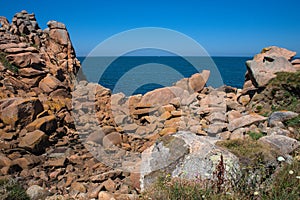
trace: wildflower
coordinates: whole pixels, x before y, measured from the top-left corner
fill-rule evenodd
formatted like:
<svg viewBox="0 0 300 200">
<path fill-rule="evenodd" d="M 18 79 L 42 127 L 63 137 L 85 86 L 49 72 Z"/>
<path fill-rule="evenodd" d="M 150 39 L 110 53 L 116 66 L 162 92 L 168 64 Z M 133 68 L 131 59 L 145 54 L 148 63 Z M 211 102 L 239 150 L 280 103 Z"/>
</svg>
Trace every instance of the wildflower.
<svg viewBox="0 0 300 200">
<path fill-rule="evenodd" d="M 280 162 L 284 162 L 285 160 L 285 158 L 281 156 L 280 156 L 276 159 Z"/>
<path fill-rule="evenodd" d="M 296 176 L 297 179 L 300 179 L 300 176 Z"/>
<path fill-rule="evenodd" d="M 260 192 L 256 191 L 254 192 L 254 196 L 256 196 L 260 194 L 258 193 Z"/>
<path fill-rule="evenodd" d="M 295 171 L 291 170 L 289 172 L 290 175 L 294 174 L 294 172 Z"/>
</svg>

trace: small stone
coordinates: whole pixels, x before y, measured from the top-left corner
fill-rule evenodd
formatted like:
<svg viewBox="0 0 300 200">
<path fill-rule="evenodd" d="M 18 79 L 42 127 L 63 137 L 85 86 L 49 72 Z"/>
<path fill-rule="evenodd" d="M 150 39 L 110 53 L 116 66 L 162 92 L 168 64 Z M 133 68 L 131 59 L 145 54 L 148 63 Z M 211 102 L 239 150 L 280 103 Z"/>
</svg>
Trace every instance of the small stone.
<svg viewBox="0 0 300 200">
<path fill-rule="evenodd" d="M 166 111 L 160 116 L 161 119 L 166 120 L 170 119 L 172 116 L 170 112 Z"/>
<path fill-rule="evenodd" d="M 173 117 L 181 117 L 183 115 L 182 111 L 171 111 L 172 118 Z"/>
<path fill-rule="evenodd" d="M 103 187 L 103 184 L 102 184 L 100 185 L 99 185 L 95 187 L 90 188 L 88 194 L 89 192 L 89 198 L 97 198 L 99 193 Z"/>
<path fill-rule="evenodd" d="M 45 165 L 49 167 L 64 167 L 66 165 L 67 159 L 64 157 L 56 159 L 51 159 L 46 162 Z"/>
<path fill-rule="evenodd" d="M 116 189 L 116 185 L 114 181 L 110 179 L 109 179 L 105 181 L 104 180 L 103 185 L 107 191 L 112 192 L 114 192 Z"/>
<path fill-rule="evenodd" d="M 160 136 L 164 136 L 176 133 L 177 132 L 177 128 L 171 127 L 167 128 L 165 128 L 160 131 L 159 134 Z"/>
<path fill-rule="evenodd" d="M 43 188 L 37 185 L 33 185 L 31 186 L 26 190 L 26 194 L 30 197 L 31 200 L 38 200 L 45 199 L 49 194 L 50 193 Z"/>
<path fill-rule="evenodd" d="M 106 191 L 101 191 L 98 195 L 98 199 L 101 200 L 116 200 L 111 193 L 105 192 Z"/>
<path fill-rule="evenodd" d="M 251 99 L 249 95 L 244 95 L 239 97 L 238 101 L 241 105 L 245 106 L 249 103 Z"/>
<path fill-rule="evenodd" d="M 138 125 L 134 123 L 135 124 L 131 124 L 125 125 L 122 127 L 124 132 L 127 133 L 133 133 L 137 130 L 139 126 Z"/>
<path fill-rule="evenodd" d="M 82 183 L 78 182 L 73 182 L 71 185 L 71 189 L 82 193 L 86 193 L 86 188 Z"/>
<path fill-rule="evenodd" d="M 285 160 L 285 158 L 281 156 L 280 156 L 276 159 L 280 162 L 284 162 Z"/>
<path fill-rule="evenodd" d="M 107 135 L 103 138 L 103 144 L 104 148 L 106 148 L 110 147 L 114 145 L 118 145 L 122 143 L 122 139 L 120 133 L 116 132 L 113 132 Z"/>
</svg>

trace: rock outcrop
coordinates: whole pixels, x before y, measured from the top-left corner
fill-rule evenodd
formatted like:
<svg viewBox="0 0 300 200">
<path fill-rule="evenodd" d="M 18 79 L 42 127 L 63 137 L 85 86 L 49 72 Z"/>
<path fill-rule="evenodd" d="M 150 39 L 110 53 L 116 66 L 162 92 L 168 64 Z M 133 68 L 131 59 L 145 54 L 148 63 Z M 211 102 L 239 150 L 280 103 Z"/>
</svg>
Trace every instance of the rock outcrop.
<svg viewBox="0 0 300 200">
<path fill-rule="evenodd" d="M 296 53 L 283 48 L 280 48 L 275 46 L 271 46 L 263 49 L 260 54 L 258 54 L 250 61 L 246 61 L 247 68 L 246 79 L 245 83 L 244 88 L 251 88 L 252 86 L 257 87 L 265 87 L 268 82 L 275 77 L 277 72 L 296 72 L 297 68 L 290 62 Z"/>
</svg>

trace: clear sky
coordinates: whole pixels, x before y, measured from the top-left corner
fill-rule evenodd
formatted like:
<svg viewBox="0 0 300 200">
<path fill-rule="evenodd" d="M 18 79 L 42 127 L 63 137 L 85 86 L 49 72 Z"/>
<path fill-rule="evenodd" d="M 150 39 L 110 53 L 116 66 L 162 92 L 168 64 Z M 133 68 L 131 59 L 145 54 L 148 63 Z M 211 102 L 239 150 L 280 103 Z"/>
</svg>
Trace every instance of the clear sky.
<svg viewBox="0 0 300 200">
<path fill-rule="evenodd" d="M 197 41 L 207 50 L 210 55 L 225 55 L 252 56 L 260 51 L 263 47 L 275 45 L 287 48 L 298 52 L 298 57 L 300 53 L 300 0 L 287 0 L 281 1 L 277 0 L 254 0 L 250 1 L 238 0 L 188 0 L 184 1 L 174 0 L 170 1 L 162 0 L 90 0 L 80 1 L 48 0 L 0 0 L 0 16 L 6 16 L 10 22 L 15 13 L 24 9 L 31 13 L 35 13 L 39 24 L 42 29 L 46 28 L 46 23 L 50 20 L 55 20 L 60 21 L 66 24 L 78 56 L 87 55 L 94 47 L 104 40 L 113 35 L 126 30 L 141 27 L 160 27 L 172 29 L 188 35 Z"/>
</svg>

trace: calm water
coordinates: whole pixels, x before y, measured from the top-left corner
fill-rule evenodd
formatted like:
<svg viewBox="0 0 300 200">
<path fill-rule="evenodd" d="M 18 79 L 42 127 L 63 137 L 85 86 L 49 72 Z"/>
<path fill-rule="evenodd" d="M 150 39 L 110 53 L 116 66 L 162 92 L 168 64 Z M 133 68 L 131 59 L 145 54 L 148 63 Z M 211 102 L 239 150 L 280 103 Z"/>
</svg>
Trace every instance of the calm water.
<svg viewBox="0 0 300 200">
<path fill-rule="evenodd" d="M 171 56 L 160 57 L 154 56 L 143 57 L 143 56 L 129 56 L 125 57 L 120 57 L 116 59 L 112 57 L 78 57 L 82 64 L 82 68 L 84 75 L 89 82 L 97 82 L 106 87 L 111 89 L 115 93 L 122 92 L 128 95 L 141 93 L 142 94 L 154 89 L 165 86 L 169 86 L 182 78 L 187 77 L 204 69 L 210 70 L 211 74 L 207 85 L 218 87 L 223 85 L 227 85 L 239 88 L 243 86 L 246 69 L 245 62 L 252 58 L 248 57 L 212 57 L 212 59 L 207 57 L 190 57 L 186 58 Z"/>
</svg>

